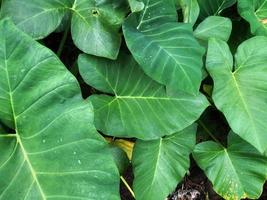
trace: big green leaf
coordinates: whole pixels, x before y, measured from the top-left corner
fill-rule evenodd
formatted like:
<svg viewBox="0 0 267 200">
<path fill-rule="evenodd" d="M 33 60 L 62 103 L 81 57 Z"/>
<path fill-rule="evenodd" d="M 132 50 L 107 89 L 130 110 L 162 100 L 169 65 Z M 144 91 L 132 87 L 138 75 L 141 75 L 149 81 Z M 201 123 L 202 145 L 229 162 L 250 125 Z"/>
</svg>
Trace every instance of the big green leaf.
<svg viewBox="0 0 267 200">
<path fill-rule="evenodd" d="M 207 17 L 208 16 L 214 15 L 218 15 L 225 9 L 232 6 L 232 5 L 236 3 L 237 0 L 198 0 L 198 1 L 200 8 L 200 18 L 203 19 Z"/>
<path fill-rule="evenodd" d="M 233 133 L 230 133 L 228 137 L 228 147 L 226 148 L 214 142 L 209 141 L 198 144 L 194 150 L 193 156 L 197 163 L 204 171 L 207 176 L 212 183 L 215 191 L 227 200 L 235 200 L 245 198 L 258 199 L 262 191 L 262 187 L 265 181 L 267 172 L 267 157 L 262 155 L 252 146 Z"/>
<path fill-rule="evenodd" d="M 192 25 L 189 24 L 177 23 L 177 18 L 176 9 L 173 1 L 143 0 L 145 7 L 142 12 L 134 13 L 129 16 L 123 25 L 123 30 L 127 45 L 135 58 L 145 72 L 148 75 L 158 82 L 173 88 L 192 94 L 196 94 L 198 93 L 201 80 L 202 58 L 204 51 L 193 37 L 192 30 Z"/>
<path fill-rule="evenodd" d="M 142 139 L 156 139 L 162 136 L 172 134 L 183 129 L 193 123 L 201 114 L 208 105 L 206 98 L 201 94 L 195 96 L 182 93 L 178 93 L 172 95 L 167 93 L 165 87 L 144 74 L 132 57 L 125 54 L 121 54 L 116 62 L 91 56 L 85 55 L 81 55 L 78 60 L 81 75 L 87 83 L 97 89 L 111 95 L 94 95 L 90 97 L 94 107 L 95 113 L 95 122 L 97 129 L 109 135 L 127 137 L 136 137 Z"/>
<path fill-rule="evenodd" d="M 6 200 L 73 199 L 119 199 L 118 188 L 119 175 L 112 157 L 104 140 L 96 131 L 93 125 L 93 113 L 90 104 L 82 99 L 79 86 L 76 80 L 53 53 L 17 29 L 10 21 L 5 20 L 0 22 L 0 98 L 0 120 L 5 119 L 9 125 L 13 124 L 16 134 L 6 135 L 0 135 L 0 147 L 1 151 L 0 162 L 0 199 Z"/>
<path fill-rule="evenodd" d="M 182 131 L 167 137 L 156 140 L 148 141 L 144 141 L 138 140 L 134 148 L 133 157 L 132 164 L 133 162 L 134 174 L 135 177 L 134 182 L 134 186 L 133 184 L 135 195 L 137 200 L 162 200 L 166 198 L 175 188 L 180 181 L 181 181 L 189 167 L 190 163 L 189 155 L 193 150 L 195 144 L 195 140 L 196 126 L 192 125 Z"/>
<path fill-rule="evenodd" d="M 254 1 L 248 0 L 238 0 L 238 10 L 240 14 L 245 20 L 249 22 L 251 28 L 251 32 L 256 35 L 262 35 L 267 36 L 267 1 L 263 0 L 252 0 Z"/>
<path fill-rule="evenodd" d="M 267 125 L 263 120 L 267 118 L 267 110 L 265 109 L 267 106 L 267 81 L 266 83 L 267 76 L 267 37 L 258 36 L 250 39 L 242 43 L 238 48 L 235 58 L 235 66 L 233 70 L 233 59 L 228 46 L 225 42 L 214 39 L 210 40 L 207 56 L 207 68 L 214 81 L 213 99 L 216 105 L 224 114 L 227 120 L 234 132 L 257 148 L 261 153 L 267 149 L 267 131 Z"/>
<path fill-rule="evenodd" d="M 178 0 L 179 3 L 182 9 L 183 13 L 183 21 L 186 23 L 196 24 L 195 23 L 199 15 L 200 9 L 197 0 Z"/>
<path fill-rule="evenodd" d="M 1 11 L 2 16 L 11 17 L 12 19 L 20 29 L 29 34 L 36 39 L 41 39 L 48 35 L 56 29 L 60 24 L 68 8 L 71 8 L 74 0 L 63 0 L 59 1 L 51 0 L 3 0 Z"/>
<path fill-rule="evenodd" d="M 63 17 L 71 11 L 72 12 L 71 25 L 72 38 L 77 47 L 86 53 L 98 56 L 114 59 L 116 58 L 120 47 L 121 37 L 119 34 L 119 29 L 128 10 L 126 0 L 105 0 L 101 1 L 89 0 L 63 0 L 59 1 L 51 0 L 3 0 L 2 15 L 5 16 L 11 17 L 18 27 L 36 39 L 42 39 L 58 28 L 63 19 Z"/>
<path fill-rule="evenodd" d="M 209 17 L 208 17 L 198 25 L 194 32 L 195 37 L 201 40 L 207 41 L 208 39 L 213 37 L 219 39 L 226 41 L 228 41 L 229 38 L 231 33 L 232 27 L 232 23 L 230 19 L 228 18 L 217 16 L 211 16 Z"/>
</svg>

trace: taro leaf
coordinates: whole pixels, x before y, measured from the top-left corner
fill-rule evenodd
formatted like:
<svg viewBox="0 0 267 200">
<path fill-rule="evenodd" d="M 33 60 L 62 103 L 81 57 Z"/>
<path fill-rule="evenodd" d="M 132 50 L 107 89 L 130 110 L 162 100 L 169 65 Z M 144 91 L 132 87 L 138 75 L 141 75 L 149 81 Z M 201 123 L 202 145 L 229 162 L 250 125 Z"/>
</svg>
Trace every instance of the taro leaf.
<svg viewBox="0 0 267 200">
<path fill-rule="evenodd" d="M 247 0 L 238 0 L 238 10 L 240 14 L 245 20 L 249 22 L 251 28 L 251 32 L 256 35 L 260 35 L 267 36 L 267 1 L 263 0 L 253 0 L 255 1 Z"/>
<path fill-rule="evenodd" d="M 56 29 L 60 24 L 66 13 L 68 9 L 72 7 L 74 0 L 63 0 L 59 1 L 51 0 L 3 0 L 1 11 L 2 16 L 11 17 L 14 22 L 20 29 L 29 34 L 36 39 L 41 39 L 48 35 Z"/>
<path fill-rule="evenodd" d="M 127 45 L 135 58 L 147 75 L 148 75 L 158 82 L 173 88 L 192 94 L 196 94 L 198 93 L 202 75 L 202 58 L 204 51 L 194 38 L 192 32 L 192 25 L 188 24 L 178 23 L 176 11 L 173 1 L 144 0 L 145 6 L 142 12 L 134 13 L 129 16 L 123 25 L 123 30 Z"/>
<path fill-rule="evenodd" d="M 144 9 L 144 3 L 140 1 L 136 0 L 128 0 L 130 7 L 132 12 L 138 12 Z"/>
<path fill-rule="evenodd" d="M 195 143 L 196 126 L 193 125 L 179 132 L 167 137 L 156 140 L 148 141 L 144 141 L 138 140 L 134 148 L 133 159 L 132 164 L 133 162 L 134 173 L 135 177 L 133 185 L 134 190 L 137 200 L 162 200 L 166 198 L 175 188 L 180 181 L 181 181 L 189 167 L 190 164 L 189 155 L 193 150 Z"/>
<path fill-rule="evenodd" d="M 121 54 L 116 62 L 109 60 L 86 55 L 81 55 L 78 61 L 80 72 L 86 83 L 103 92 L 112 94 L 110 95 L 94 95 L 90 97 L 94 107 L 95 113 L 95 122 L 97 129 L 108 135 L 123 137 L 134 137 L 145 140 L 152 139 L 157 139 L 162 136 L 172 134 L 183 129 L 191 124 L 198 119 L 201 114 L 208 105 L 206 98 L 201 94 L 195 96 L 182 93 L 174 95 L 167 95 L 165 87 L 155 81 L 146 75 L 142 71 L 132 57 L 125 54 Z"/>
<path fill-rule="evenodd" d="M 265 181 L 267 170 L 267 157 L 260 154 L 255 148 L 235 134 L 231 132 L 228 137 L 228 147 L 226 148 L 217 143 L 209 141 L 198 144 L 194 150 L 193 156 L 197 163 L 207 176 L 213 185 L 213 189 L 225 199 L 227 200 L 244 199 L 242 198 L 258 199 L 262 191 L 262 187 Z"/>
<path fill-rule="evenodd" d="M 72 37 L 74 42 L 78 48 L 86 53 L 98 56 L 114 59 L 117 57 L 121 41 L 121 37 L 119 34 L 119 30 L 125 16 L 128 11 L 128 5 L 126 0 L 105 0 L 101 1 L 89 0 L 63 0 L 59 1 L 51 0 L 3 0 L 2 15 L 4 16 L 11 17 L 12 19 L 18 27 L 36 39 L 42 39 L 58 28 L 61 29 L 61 26 L 69 22 L 64 21 L 64 17 L 71 11 L 72 13 L 71 22 L 71 27 Z"/>
<path fill-rule="evenodd" d="M 85 53 L 108 58 L 113 59 L 117 57 L 119 50 L 121 42 L 121 37 L 119 31 L 127 10 L 127 4 L 126 0 L 106 0 L 102 1 L 88 0 L 77 0 L 73 8 L 73 13 L 71 30 L 73 39 L 75 44 Z"/>
<path fill-rule="evenodd" d="M 198 25 L 194 32 L 195 37 L 201 40 L 207 41 L 209 38 L 213 38 L 220 39 L 224 41 L 228 41 L 229 38 L 231 33 L 232 27 L 232 23 L 230 19 L 228 18 L 217 16 L 211 16 L 209 17 L 208 17 Z"/>
<path fill-rule="evenodd" d="M 267 84 L 266 80 L 267 76 L 267 59 L 266 55 L 267 49 L 267 38 L 262 36 L 257 36 L 242 43 L 238 48 L 235 58 L 236 58 L 234 72 L 233 69 L 233 59 L 231 53 L 227 44 L 221 40 L 211 39 L 209 42 L 209 46 L 207 56 L 207 68 L 214 81 L 213 99 L 217 108 L 223 112 L 233 131 L 257 148 L 261 152 L 265 152 L 267 145 L 266 134 L 267 127 L 267 123 L 264 123 L 264 119 L 267 119 L 267 110 L 265 109 L 267 106 Z"/>
<path fill-rule="evenodd" d="M 236 3 L 237 0 L 198 0 L 199 5 L 200 9 L 200 17 L 201 19 L 205 19 L 208 16 L 214 15 L 218 15 L 225 9 L 232 6 L 232 5 Z"/>
<path fill-rule="evenodd" d="M 183 13 L 183 21 L 186 23 L 196 24 L 195 23 L 199 15 L 200 10 L 199 8 L 198 1 L 196 0 L 178 0 L 180 6 L 181 6 Z"/>
<path fill-rule="evenodd" d="M 0 119 L 6 118 L 14 124 L 16 134 L 10 135 L 0 135 L 0 147 L 1 151 L 0 162 L 0 199 L 10 200 L 14 199 L 18 200 L 61 199 L 119 199 L 118 189 L 119 181 L 119 175 L 116 167 L 107 145 L 102 137 L 98 135 L 93 125 L 93 114 L 91 105 L 82 99 L 79 86 L 77 81 L 53 53 L 17 29 L 10 21 L 5 20 L 0 22 L 0 94 L 1 98 L 0 107 Z"/>
</svg>

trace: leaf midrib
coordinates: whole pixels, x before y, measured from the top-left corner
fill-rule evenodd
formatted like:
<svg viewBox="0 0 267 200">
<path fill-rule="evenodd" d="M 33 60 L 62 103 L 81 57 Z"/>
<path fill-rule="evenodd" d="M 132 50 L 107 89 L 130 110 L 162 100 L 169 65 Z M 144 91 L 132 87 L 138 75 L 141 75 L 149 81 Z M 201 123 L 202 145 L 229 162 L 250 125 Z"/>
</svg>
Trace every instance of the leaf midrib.
<svg viewBox="0 0 267 200">
<path fill-rule="evenodd" d="M 150 193 L 151 190 L 155 182 L 155 179 L 158 169 L 160 158 L 163 139 L 161 137 L 159 140 L 157 155 L 155 162 L 155 165 L 153 170 L 152 171 L 152 178 L 150 186 L 148 186 L 146 190 L 147 192 L 144 191 L 144 194 L 145 196 Z"/>
<path fill-rule="evenodd" d="M 224 148 L 224 152 L 228 161 L 230 162 L 227 162 L 231 165 L 230 166 L 234 172 L 239 183 L 241 188 L 242 188 L 244 194 L 245 191 L 241 181 L 240 182 L 240 178 L 238 174 L 232 161 L 227 149 Z"/>
<path fill-rule="evenodd" d="M 205 29 L 205 28 L 193 34 L 196 36 L 198 36 L 198 35 L 213 29 L 214 28 L 226 23 L 227 23 L 225 19 L 224 21 L 223 21 L 212 26 L 209 26 L 209 27 Z"/>
<path fill-rule="evenodd" d="M 238 83 L 236 79 L 235 74 L 231 72 L 231 76 L 232 80 L 234 83 L 234 87 L 235 87 L 238 94 L 238 96 L 239 96 L 245 111 L 247 114 L 249 118 L 249 120 L 251 123 L 252 127 L 255 132 L 255 133 L 259 133 L 258 132 L 256 128 L 256 126 L 253 120 L 253 118 L 250 112 L 250 110 L 247 104 L 246 103 L 242 93 L 238 85 Z M 259 140 L 256 140 L 259 145 L 260 146 L 261 146 L 259 142 L 257 141 Z"/>
<path fill-rule="evenodd" d="M 30 169 L 31 175 L 32 173 L 33 178 L 36 183 L 38 188 L 39 188 L 40 192 L 41 195 L 43 200 L 46 200 L 45 194 L 44 193 L 37 178 L 36 174 L 32 166 L 26 151 L 21 140 L 18 129 L 17 124 L 15 112 L 14 107 L 14 102 L 11 88 L 10 79 L 7 62 L 6 41 L 5 39 L 4 44 L 5 49 L 4 54 L 4 59 L 5 70 L 7 78 L 8 91 L 9 95 L 11 108 L 14 121 L 14 122 L 16 133 L 17 142 L 21 148 L 21 150 L 25 160 L 27 163 Z"/>
<path fill-rule="evenodd" d="M 107 103 L 105 103 L 105 105 L 97 109 L 97 111 L 99 111 L 103 109 L 107 106 L 111 106 L 111 104 L 112 104 L 120 99 L 122 100 L 127 99 L 132 99 L 147 100 L 145 101 L 149 100 L 160 101 L 160 100 L 169 101 L 188 101 L 188 99 L 181 98 L 181 99 L 176 98 L 162 97 L 154 97 L 150 96 L 152 97 L 140 96 L 114 96 L 112 100 Z M 106 95 L 105 96 L 111 97 L 113 96 Z"/>
<path fill-rule="evenodd" d="M 147 10 L 149 7 L 150 0 L 148 0 L 144 10 L 143 14 L 137 27 L 137 30 L 139 30 L 143 22 L 143 20 Z"/>
</svg>

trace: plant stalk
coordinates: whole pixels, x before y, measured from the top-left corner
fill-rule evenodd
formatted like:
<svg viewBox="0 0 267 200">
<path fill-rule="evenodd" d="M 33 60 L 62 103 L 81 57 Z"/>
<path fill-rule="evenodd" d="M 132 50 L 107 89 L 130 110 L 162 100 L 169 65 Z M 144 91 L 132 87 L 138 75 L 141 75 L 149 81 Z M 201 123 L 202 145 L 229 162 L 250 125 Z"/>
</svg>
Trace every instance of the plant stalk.
<svg viewBox="0 0 267 200">
<path fill-rule="evenodd" d="M 220 144 L 222 143 L 212 134 L 214 133 L 211 133 L 211 132 L 201 120 L 198 120 L 199 125 L 203 128 L 210 137 L 216 142 Z"/>
<path fill-rule="evenodd" d="M 57 51 L 57 56 L 60 57 L 61 55 L 66 41 L 70 27 L 70 22 L 69 22 L 64 32 L 62 39 L 61 39 L 59 47 Z"/>
<path fill-rule="evenodd" d="M 135 199 L 135 195 L 133 191 L 127 182 L 122 175 L 121 177 L 120 175 L 120 178 L 128 190 L 131 194 L 134 199 Z"/>
</svg>

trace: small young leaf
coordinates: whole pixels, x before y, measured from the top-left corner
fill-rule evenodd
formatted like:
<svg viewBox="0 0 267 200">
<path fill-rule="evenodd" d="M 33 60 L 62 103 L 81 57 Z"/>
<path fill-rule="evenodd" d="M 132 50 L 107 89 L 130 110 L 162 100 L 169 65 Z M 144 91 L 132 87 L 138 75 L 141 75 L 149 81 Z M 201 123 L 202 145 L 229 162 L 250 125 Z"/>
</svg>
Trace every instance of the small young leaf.
<svg viewBox="0 0 267 200">
<path fill-rule="evenodd" d="M 231 132 L 228 137 L 228 147 L 226 148 L 214 142 L 209 141 L 198 144 L 194 150 L 193 156 L 197 163 L 205 173 L 213 185 L 214 190 L 226 200 L 231 200 L 245 198 L 258 199 L 262 191 L 262 187 L 265 181 L 267 173 L 267 157 L 261 154 L 251 145 L 243 140 L 238 136 Z"/>
<path fill-rule="evenodd" d="M 267 49 L 267 37 L 258 36 L 250 39 L 244 42 L 239 46 L 235 57 L 236 59 L 234 72 L 233 69 L 233 59 L 231 53 L 227 44 L 221 40 L 211 39 L 209 42 L 207 57 L 207 68 L 214 81 L 213 99 L 215 104 L 224 114 L 233 131 L 239 135 L 242 138 L 257 148 L 260 152 L 264 152 L 267 148 L 267 131 L 267 123 L 262 123 L 262 119 L 267 119 L 267 112 L 265 108 L 267 107 L 267 81 L 267 59 L 266 55 Z"/>
<path fill-rule="evenodd" d="M 0 159 L 0 199 L 10 200 L 15 199 L 43 200 L 48 199 L 99 199 L 107 199 L 118 200 L 119 175 L 113 159 L 103 138 L 97 133 L 93 124 L 93 112 L 91 104 L 82 99 L 79 86 L 77 81 L 55 55 L 49 50 L 33 40 L 29 36 L 18 30 L 12 22 L 3 19 L 0 23 L 0 113 L 0 119 L 13 124 L 16 134 L 0 134 L 0 141 L 1 154 Z"/>
<path fill-rule="evenodd" d="M 108 135 L 123 137 L 134 137 L 146 140 L 151 139 L 157 139 L 162 136 L 172 134 L 183 129 L 193 123 L 201 114 L 209 104 L 206 99 L 202 94 L 195 96 L 182 93 L 178 94 L 167 94 L 165 87 L 154 81 L 143 72 L 133 58 L 122 53 L 116 61 L 109 60 L 86 55 L 81 55 L 78 62 L 81 75 L 86 82 L 97 89 L 112 95 L 94 95 L 90 97 L 94 107 L 95 113 L 95 122 L 97 129 Z"/>
<path fill-rule="evenodd" d="M 230 19 L 228 18 L 217 16 L 212 16 L 208 17 L 198 25 L 194 32 L 194 36 L 199 39 L 202 40 L 207 41 L 211 38 L 214 38 L 219 39 L 224 41 L 228 41 L 229 38 L 231 33 L 232 27 L 232 23 Z"/>
<path fill-rule="evenodd" d="M 133 159 L 132 164 L 133 162 L 134 173 L 135 177 L 134 182 L 134 190 L 137 200 L 162 200 L 166 198 L 175 188 L 180 181 L 181 181 L 189 167 L 190 163 L 189 155 L 193 150 L 195 144 L 196 136 L 196 126 L 195 124 L 179 132 L 167 137 L 156 140 L 148 141 L 144 141 L 138 140 L 134 148 Z"/>
</svg>

